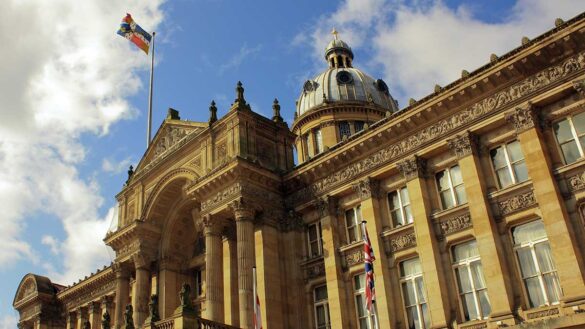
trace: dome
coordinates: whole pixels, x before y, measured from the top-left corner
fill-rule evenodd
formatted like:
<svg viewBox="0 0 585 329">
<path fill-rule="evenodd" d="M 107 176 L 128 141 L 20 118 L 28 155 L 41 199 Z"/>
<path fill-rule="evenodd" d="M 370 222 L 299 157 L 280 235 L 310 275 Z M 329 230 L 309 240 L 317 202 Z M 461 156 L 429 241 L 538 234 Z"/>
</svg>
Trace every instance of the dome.
<svg viewBox="0 0 585 329">
<path fill-rule="evenodd" d="M 329 55 L 333 52 L 338 51 L 343 51 L 347 52 L 349 56 L 353 59 L 353 53 L 351 49 L 347 43 L 343 41 L 338 39 L 335 39 L 330 42 L 326 48 L 325 53 L 325 58 L 327 59 Z"/>
<path fill-rule="evenodd" d="M 343 101 L 353 101 L 376 104 L 392 112 L 397 111 L 397 107 L 396 103 L 389 93 L 388 87 L 384 81 L 380 79 L 376 80 L 358 69 L 349 67 L 344 68 L 334 67 L 326 70 L 311 80 L 307 80 L 303 86 L 303 90 L 297 102 L 297 114 L 300 116 L 314 108 L 326 103 L 331 103 Z"/>
</svg>

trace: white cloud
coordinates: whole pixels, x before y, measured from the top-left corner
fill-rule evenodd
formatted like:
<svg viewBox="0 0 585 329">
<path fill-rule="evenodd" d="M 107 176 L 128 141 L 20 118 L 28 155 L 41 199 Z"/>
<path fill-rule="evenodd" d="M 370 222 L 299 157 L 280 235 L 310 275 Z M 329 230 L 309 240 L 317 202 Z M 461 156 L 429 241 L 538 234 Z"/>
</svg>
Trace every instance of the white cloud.
<svg viewBox="0 0 585 329">
<path fill-rule="evenodd" d="M 1 318 L 0 319 L 0 329 L 13 329 L 17 327 L 17 323 L 18 319 L 16 315 L 6 315 Z"/>
<path fill-rule="evenodd" d="M 228 70 L 234 69 L 238 68 L 247 57 L 252 56 L 260 51 L 263 45 L 258 45 L 251 48 L 244 44 L 240 49 L 238 53 L 234 54 L 227 62 L 219 66 L 218 71 L 220 75 L 224 73 Z"/>
<path fill-rule="evenodd" d="M 42 236 L 41 243 L 49 247 L 51 251 L 52 254 L 57 255 L 59 254 L 60 250 L 60 244 L 58 240 L 54 236 L 48 235 Z"/>
<path fill-rule="evenodd" d="M 30 0 L 9 0 L 3 2 L 0 16 L 0 99 L 0 201 L 2 205 L 3 247 L 0 251 L 0 267 L 6 269 L 19 260 L 31 258 L 38 263 L 38 256 L 32 246 L 23 239 L 22 233 L 30 223 L 27 219 L 40 213 L 59 218 L 66 236 L 60 241 L 47 235 L 42 241 L 63 258 L 63 266 L 42 265 L 50 272 L 52 268 L 63 268 L 62 272 L 49 273 L 54 281 L 66 284 L 111 260 L 102 240 L 110 224 L 108 220 L 99 216 L 98 209 L 103 203 L 98 184 L 94 180 L 81 178 L 78 168 L 88 151 L 80 140 L 81 135 L 89 133 L 103 135 L 108 133 L 110 126 L 121 120 L 132 117 L 136 113 L 126 99 L 142 87 L 136 71 L 148 69 L 148 58 L 132 44 L 115 33 L 121 19 L 128 10 L 142 27 L 154 30 L 164 17 L 160 7 L 162 0 L 144 2 L 139 0 L 121 2 L 113 0 L 95 1 L 57 0 L 52 1 Z"/>
<path fill-rule="evenodd" d="M 114 174 L 118 174 L 128 169 L 132 161 L 130 157 L 127 158 L 122 160 L 115 160 L 108 158 L 103 159 L 102 162 L 102 170 L 105 172 Z"/>
<path fill-rule="evenodd" d="M 462 69 L 472 71 L 488 62 L 491 53 L 502 54 L 520 45 L 522 36 L 534 37 L 554 27 L 555 18 L 569 19 L 585 10 L 585 2 L 578 0 L 518 0 L 509 14 L 497 23 L 487 23 L 477 18 L 474 6 L 462 5 L 454 9 L 447 7 L 442 1 L 429 1 L 425 0 L 410 2 L 395 0 L 346 0 L 331 14 L 321 17 L 305 38 L 306 30 L 293 39 L 294 44 L 311 44 L 319 71 L 323 68 L 323 50 L 332 37 L 328 32 L 335 26 L 340 32 L 339 36 L 350 44 L 354 49 L 362 47 L 373 51 L 373 58 L 358 58 L 355 63 L 363 69 L 374 67 L 381 68 L 383 72 L 367 72 L 376 77 L 383 76 L 393 94 L 403 105 L 410 96 L 417 99 L 432 93 L 435 84 L 445 85 L 460 77 Z"/>
</svg>

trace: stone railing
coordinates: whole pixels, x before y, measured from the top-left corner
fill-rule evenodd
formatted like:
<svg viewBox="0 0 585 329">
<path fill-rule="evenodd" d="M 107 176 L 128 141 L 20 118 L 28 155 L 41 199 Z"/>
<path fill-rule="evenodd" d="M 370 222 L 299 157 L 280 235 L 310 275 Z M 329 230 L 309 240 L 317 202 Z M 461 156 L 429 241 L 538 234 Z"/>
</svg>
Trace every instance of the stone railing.
<svg viewBox="0 0 585 329">
<path fill-rule="evenodd" d="M 156 322 L 155 325 L 154 324 L 155 329 L 174 329 L 174 317 L 172 318 L 170 318 Z"/>
<path fill-rule="evenodd" d="M 197 325 L 196 328 L 199 329 L 240 329 L 239 327 L 235 327 L 230 325 L 224 324 L 201 318 L 197 318 L 196 321 Z"/>
</svg>

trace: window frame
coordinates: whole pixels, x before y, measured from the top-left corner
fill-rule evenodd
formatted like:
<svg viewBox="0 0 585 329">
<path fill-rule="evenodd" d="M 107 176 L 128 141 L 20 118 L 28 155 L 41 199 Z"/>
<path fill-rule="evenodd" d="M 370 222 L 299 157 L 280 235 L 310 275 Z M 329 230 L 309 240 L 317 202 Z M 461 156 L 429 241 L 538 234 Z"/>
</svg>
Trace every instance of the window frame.
<svg viewBox="0 0 585 329">
<path fill-rule="evenodd" d="M 315 155 L 319 154 L 323 152 L 323 143 L 322 132 L 320 128 L 317 128 L 313 129 L 313 135 L 314 151 Z"/>
<path fill-rule="evenodd" d="M 411 207 L 410 197 L 407 186 L 402 186 L 388 192 L 386 197 L 387 201 L 391 224 L 392 224 L 392 228 L 402 227 L 410 224 L 414 222 L 414 217 L 412 214 L 412 205 Z M 390 196 L 394 193 L 396 193 L 398 197 L 399 207 L 398 209 L 392 209 L 393 205 L 390 200 Z M 399 212 L 402 218 L 402 223 L 394 223 L 394 219 L 393 214 L 395 212 Z M 403 203 L 402 190 L 406 190 L 408 197 L 408 203 L 406 204 Z M 410 213 L 410 219 L 407 219 L 405 208 L 409 206 L 411 210 Z"/>
<path fill-rule="evenodd" d="M 523 181 L 519 181 L 514 170 L 513 166 L 523 161 L 526 167 L 526 160 L 523 152 L 521 149 L 522 155 L 522 160 L 518 160 L 512 163 L 508 150 L 508 145 L 515 142 L 520 143 L 520 141 L 516 139 L 510 141 L 502 143 L 494 147 L 489 150 L 491 166 L 499 189 L 504 189 L 512 186 L 518 184 L 528 181 L 530 178 L 527 171 L 527 179 Z M 496 168 L 494 161 L 491 155 L 491 152 L 501 147 L 503 150 L 506 163 L 505 167 L 500 168 Z M 511 178 L 512 183 L 505 186 L 501 184 L 498 174 L 498 170 L 502 169 L 506 168 Z"/>
<path fill-rule="evenodd" d="M 556 146 L 562 158 L 564 164 L 567 165 L 574 163 L 585 158 L 585 146 L 581 144 L 579 138 L 581 137 L 577 132 L 573 123 L 573 117 L 583 114 L 585 114 L 585 112 L 580 112 L 578 113 L 574 113 L 552 123 L 551 127 L 552 133 L 554 137 L 556 142 Z M 574 141 L 577 146 L 578 151 L 580 156 L 574 161 L 569 163 L 567 161 L 560 142 L 559 142 L 557 134 L 555 133 L 554 126 L 559 123 L 566 120 L 569 123 L 570 131 Z M 581 136 L 585 136 L 584 132 Z M 568 143 L 566 140 L 564 144 Z"/>
<path fill-rule="evenodd" d="M 452 273 L 454 277 L 457 288 L 460 311 L 464 318 L 466 318 L 463 296 L 468 293 L 461 292 L 459 286 L 457 273 L 462 273 L 455 270 L 462 267 L 467 267 L 467 269 L 472 290 L 470 291 L 473 295 L 476 312 L 481 317 L 477 318 L 472 318 L 467 315 L 469 319 L 466 321 L 483 320 L 489 318 L 490 314 L 481 314 L 483 313 L 479 296 L 479 291 L 485 290 L 487 295 L 490 309 L 491 311 L 491 302 L 487 293 L 487 287 L 476 289 L 471 270 L 471 264 L 479 261 L 481 265 L 481 256 L 478 250 L 478 255 L 467 258 L 461 261 L 457 261 L 454 254 L 455 250 L 455 247 L 463 245 L 475 241 L 477 245 L 477 240 L 468 240 L 455 244 L 450 247 Z M 482 263 L 481 268 L 483 273 L 483 265 Z"/>
<path fill-rule="evenodd" d="M 422 326 L 421 329 L 426 329 L 426 320 L 430 321 L 430 311 L 428 308 L 429 301 L 428 300 L 428 296 L 425 295 L 425 301 L 421 304 L 416 287 L 416 279 L 421 277 L 423 288 L 426 295 L 426 287 L 422 271 L 416 274 L 411 274 L 403 277 L 401 272 L 404 262 L 412 260 L 417 259 L 419 263 L 419 266 L 422 266 L 420 262 L 420 257 L 415 257 L 400 261 L 398 271 L 399 269 L 399 276 L 400 292 L 402 300 L 402 304 L 406 325 L 408 325 L 408 312 L 407 308 L 410 308 L 414 306 L 407 306 L 404 295 L 404 291 L 403 287 L 407 282 L 411 281 L 414 288 L 414 296 L 417 304 L 413 304 L 417 311 L 419 322 Z M 423 303 L 427 305 L 427 313 L 428 319 L 425 318 L 422 308 Z"/>
<path fill-rule="evenodd" d="M 343 216 L 344 218 L 344 223 L 347 241 L 347 244 L 355 243 L 362 240 L 361 221 L 363 220 L 361 212 L 361 203 L 353 207 L 345 209 Z M 353 211 L 354 225 L 350 227 L 347 226 L 348 222 L 347 215 L 349 211 Z M 355 228 L 356 236 L 354 240 L 350 237 L 349 228 Z"/>
<path fill-rule="evenodd" d="M 372 322 L 375 321 L 374 314 L 368 314 L 365 308 L 365 273 L 361 272 L 352 276 L 353 280 L 352 284 L 353 286 L 353 292 L 355 308 L 355 314 L 357 321 L 357 329 L 370 329 L 370 318 Z M 364 303 L 364 316 L 362 317 L 359 316 L 359 312 L 357 300 L 359 295 Z M 366 328 L 360 328 L 360 319 L 366 319 Z M 356 286 L 356 278 L 364 284 L 358 289 Z"/>
<path fill-rule="evenodd" d="M 323 284 L 324 285 L 318 285 L 313 288 L 313 299 L 314 321 L 314 325 L 316 329 L 324 329 L 322 328 L 331 329 L 331 320 L 328 300 L 328 296 L 327 285 Z M 318 320 L 317 316 L 318 312 L 317 311 L 318 307 L 323 307 L 325 311 L 325 327 L 318 327 Z M 319 300 L 317 300 L 317 289 L 321 288 L 325 286 L 325 290 L 327 293 L 327 298 Z"/>
<path fill-rule="evenodd" d="M 312 258 L 319 257 L 323 255 L 323 250 L 322 229 L 322 225 L 320 220 L 316 222 L 308 225 L 307 228 L 307 243 L 308 259 Z M 310 234 L 311 227 L 315 227 L 316 229 L 317 240 L 312 240 L 311 241 Z M 315 241 L 317 242 L 317 253 L 314 253 L 312 249 L 311 244 Z"/>
<path fill-rule="evenodd" d="M 546 243 L 550 246 L 548 235 L 545 228 L 546 237 L 539 238 L 526 243 L 516 244 L 513 233 L 514 229 L 526 225 L 530 224 L 536 221 L 542 221 L 542 219 L 536 219 L 538 220 L 529 221 L 512 227 L 509 232 L 511 237 L 515 261 L 517 266 L 518 276 L 522 282 L 522 289 L 524 293 L 524 296 L 527 307 L 532 309 L 534 308 L 545 307 L 559 304 L 563 296 L 563 292 L 558 275 L 558 271 L 554 258 L 552 260 L 555 270 L 544 273 L 541 271 L 536 252 L 535 247 L 537 244 Z M 529 292 L 526 286 L 526 279 L 534 278 L 537 277 L 539 282 L 540 292 L 545 302 L 544 304 L 532 306 L 531 304 Z M 532 276 L 526 277 L 523 276 L 522 269 L 519 256 L 517 251 L 528 247 L 536 274 Z M 546 285 L 544 282 L 544 275 L 555 273 L 558 283 L 559 301 L 550 303 Z"/>
<path fill-rule="evenodd" d="M 339 134 L 338 134 L 340 142 L 341 141 L 343 141 L 345 139 L 342 137 L 347 136 L 347 138 L 348 138 L 352 136 L 351 125 L 349 121 L 340 121 L 337 123 L 337 127 Z M 347 134 L 343 134 L 342 129 L 342 125 L 347 125 Z"/>
<path fill-rule="evenodd" d="M 465 187 L 465 183 L 461 173 L 461 184 L 457 185 L 453 185 L 453 182 L 451 172 L 453 167 L 459 167 L 459 171 L 461 172 L 461 166 L 457 163 L 445 168 L 435 173 L 435 184 L 438 197 L 441 208 L 443 210 L 451 209 L 468 203 L 466 193 Z M 448 190 L 440 190 L 440 186 L 439 181 L 437 175 L 442 172 L 446 172 L 448 176 L 448 180 L 449 186 Z M 449 207 L 445 207 L 443 204 L 441 191 L 450 191 L 450 194 L 453 201 L 453 206 Z M 459 185 L 463 187 L 463 191 L 465 194 L 465 202 L 461 202 L 457 196 L 456 189 Z"/>
</svg>

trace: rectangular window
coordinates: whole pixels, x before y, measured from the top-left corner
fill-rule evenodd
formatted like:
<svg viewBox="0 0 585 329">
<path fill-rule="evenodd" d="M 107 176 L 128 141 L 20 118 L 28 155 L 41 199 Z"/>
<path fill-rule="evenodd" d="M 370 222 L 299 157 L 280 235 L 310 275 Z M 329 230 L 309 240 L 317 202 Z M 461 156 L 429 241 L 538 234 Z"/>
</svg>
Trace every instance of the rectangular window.
<svg viewBox="0 0 585 329">
<path fill-rule="evenodd" d="M 327 329 L 331 328 L 328 301 L 327 287 L 325 285 L 314 288 L 314 297 L 315 319 L 316 329 Z"/>
<path fill-rule="evenodd" d="M 520 145 L 519 141 L 513 141 L 491 150 L 490 155 L 494 169 L 496 173 L 500 187 L 504 188 L 510 185 L 522 182 L 528 180 L 528 174 L 523 154 Z"/>
<path fill-rule="evenodd" d="M 514 243 L 514 249 L 516 253 L 519 266 L 525 289 L 528 296 L 530 307 L 536 307 L 555 304 L 559 302 L 561 295 L 560 285 L 552 254 L 543 222 L 540 219 L 514 228 L 512 232 Z"/>
<path fill-rule="evenodd" d="M 308 255 L 310 258 L 322 255 L 322 238 L 321 233 L 322 231 L 320 222 L 318 222 L 308 226 L 307 235 L 308 246 L 308 250 L 309 254 Z"/>
<path fill-rule="evenodd" d="M 309 135 L 308 133 L 304 135 L 303 136 L 304 147 L 306 151 L 306 159 L 308 159 L 312 157 L 312 148 L 310 145 Z"/>
<path fill-rule="evenodd" d="M 356 207 L 349 209 L 345 211 L 345 219 L 348 243 L 352 243 L 361 240 L 361 230 L 360 225 L 362 221 L 361 210 L 361 206 L 356 206 Z"/>
<path fill-rule="evenodd" d="M 553 124 L 553 130 L 560 148 L 566 164 L 573 163 L 584 156 L 585 138 L 585 112 L 567 118 Z"/>
<path fill-rule="evenodd" d="M 457 281 L 459 294 L 464 316 L 466 320 L 484 319 L 488 317 L 491 312 L 491 308 L 485 283 L 482 266 L 476 241 L 475 240 L 457 245 L 452 249 L 453 267 Z"/>
<path fill-rule="evenodd" d="M 355 121 L 354 124 L 354 128 L 356 134 L 364 129 L 364 121 Z"/>
<path fill-rule="evenodd" d="M 196 298 L 202 295 L 202 273 L 200 269 L 198 267 L 196 270 L 195 268 L 194 274 L 195 278 L 194 279 L 195 286 L 194 287 L 194 295 Z"/>
<path fill-rule="evenodd" d="M 430 318 L 426 298 L 421 266 L 418 258 L 414 258 L 400 263 L 400 277 L 402 296 L 407 317 L 407 328 L 418 329 L 430 328 Z"/>
<path fill-rule="evenodd" d="M 463 204 L 467 202 L 463 181 L 461 174 L 460 167 L 455 165 L 436 174 L 436 181 L 443 209 L 448 209 Z"/>
<path fill-rule="evenodd" d="M 341 121 L 343 122 L 339 122 L 338 126 L 339 130 L 340 140 L 342 141 L 346 138 L 350 137 L 351 136 L 351 132 L 349 122 L 345 121 Z"/>
<path fill-rule="evenodd" d="M 413 219 L 407 187 L 402 187 L 388 194 L 388 201 L 392 223 L 393 227 L 396 227 L 412 223 Z"/>
<path fill-rule="evenodd" d="M 314 141 L 315 147 L 315 154 L 318 154 L 322 152 L 323 150 L 323 146 L 322 133 L 320 129 L 315 129 L 313 132 Z"/>
<path fill-rule="evenodd" d="M 368 313 L 366 308 L 365 285 L 365 274 L 363 273 L 358 275 L 354 276 L 354 292 L 356 311 L 357 320 L 359 329 L 371 329 L 368 317 Z M 371 315 L 372 319 L 372 324 L 374 320 L 373 315 Z"/>
</svg>

